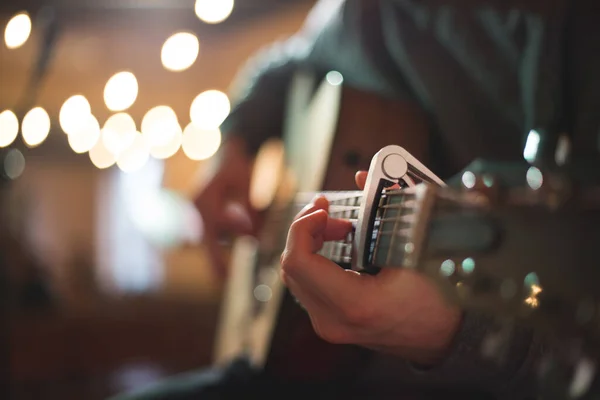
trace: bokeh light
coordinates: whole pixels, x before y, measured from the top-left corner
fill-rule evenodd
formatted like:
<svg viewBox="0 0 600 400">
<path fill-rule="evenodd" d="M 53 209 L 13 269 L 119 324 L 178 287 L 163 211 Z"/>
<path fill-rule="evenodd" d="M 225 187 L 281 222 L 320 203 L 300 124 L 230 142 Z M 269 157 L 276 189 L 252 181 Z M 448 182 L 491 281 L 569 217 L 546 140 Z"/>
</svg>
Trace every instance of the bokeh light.
<svg viewBox="0 0 600 400">
<path fill-rule="evenodd" d="M 149 158 L 149 152 L 148 147 L 142 135 L 137 133 L 131 145 L 129 146 L 118 155 L 117 165 L 122 171 L 127 173 L 139 170 L 146 164 Z"/>
<path fill-rule="evenodd" d="M 205 129 L 198 127 L 195 124 L 191 123 L 185 128 L 183 135 L 182 148 L 187 157 L 193 160 L 204 160 L 209 158 L 216 153 L 221 143 L 221 133 L 219 129 Z"/>
<path fill-rule="evenodd" d="M 27 13 L 23 12 L 17 14 L 11 18 L 6 27 L 4 37 L 7 48 L 14 49 L 21 47 L 28 39 L 30 35 L 32 27 L 31 19 Z"/>
<path fill-rule="evenodd" d="M 144 235 L 151 245 L 163 249 L 173 248 L 186 243 L 197 243 L 202 235 L 203 228 L 201 219 L 193 204 L 179 193 L 166 189 L 161 188 L 157 190 L 148 190 L 144 195 L 143 201 L 134 201 L 129 207 L 129 215 L 133 223 Z"/>
<path fill-rule="evenodd" d="M 229 114 L 231 109 L 230 102 L 226 94 L 217 90 L 208 90 L 198 95 L 193 101 L 190 108 L 190 117 L 192 122 L 198 127 L 205 129 L 214 129 L 219 127 Z"/>
<path fill-rule="evenodd" d="M 25 168 L 25 159 L 22 153 L 17 149 L 9 150 L 4 159 L 4 170 L 7 177 L 11 179 L 15 179 L 19 177 L 23 172 Z"/>
<path fill-rule="evenodd" d="M 103 127 L 102 132 L 102 140 L 107 150 L 114 154 L 118 154 L 126 148 L 131 145 L 137 134 L 137 128 L 134 120 L 128 113 L 118 113 L 108 118 Z"/>
<path fill-rule="evenodd" d="M 326 79 L 329 84 L 333 86 L 338 86 L 342 84 L 343 82 L 343 78 L 342 74 L 337 71 L 331 71 L 326 75 Z"/>
<path fill-rule="evenodd" d="M 112 76 L 107 83 L 104 90 L 104 100 L 108 109 L 112 111 L 123 111 L 130 107 L 136 100 L 138 93 L 138 83 L 134 74 L 130 72 L 120 72 Z"/>
<path fill-rule="evenodd" d="M 19 128 L 19 122 L 17 116 L 10 110 L 4 110 L 0 115 L 0 147 L 6 147 L 12 144 L 16 138 L 18 134 Z"/>
<path fill-rule="evenodd" d="M 51 123 L 48 113 L 41 107 L 35 107 L 26 114 L 22 123 L 22 133 L 24 142 L 30 147 L 35 147 L 42 143 L 47 137 L 50 131 Z"/>
<path fill-rule="evenodd" d="M 181 146 L 183 137 L 183 135 L 180 127 L 179 130 L 174 134 L 169 143 L 161 146 L 155 146 L 150 148 L 150 155 L 157 159 L 166 159 L 176 154 Z"/>
<path fill-rule="evenodd" d="M 100 129 L 98 121 L 92 114 L 88 114 L 85 121 L 76 132 L 71 133 L 68 137 L 68 141 L 71 148 L 75 153 L 81 154 L 86 152 L 93 148 L 99 140 L 100 134 Z"/>
<path fill-rule="evenodd" d="M 176 133 L 181 130 L 176 114 L 172 108 L 163 105 L 155 107 L 148 111 L 142 119 L 141 130 L 148 147 L 164 146 L 168 144 Z"/>
<path fill-rule="evenodd" d="M 194 34 L 185 32 L 179 32 L 168 38 L 163 45 L 161 53 L 161 60 L 165 69 L 172 71 L 182 71 L 187 69 L 193 65 L 197 58 L 199 53 L 199 43 L 198 39 Z"/>
<path fill-rule="evenodd" d="M 225 21 L 231 14 L 234 7 L 234 0 L 196 0 L 195 7 L 195 12 L 199 19 L 207 23 L 215 24 Z"/>
<path fill-rule="evenodd" d="M 94 166 L 100 169 L 108 168 L 115 164 L 116 160 L 115 154 L 110 151 L 104 144 L 104 140 L 98 140 L 94 146 L 89 152 L 89 157 Z"/>
<path fill-rule="evenodd" d="M 89 101 L 82 95 L 74 95 L 65 101 L 62 106 L 59 113 L 59 122 L 62 129 L 66 134 L 70 134 L 79 130 L 82 125 L 86 123 L 88 117 L 91 113 L 91 109 Z"/>
</svg>

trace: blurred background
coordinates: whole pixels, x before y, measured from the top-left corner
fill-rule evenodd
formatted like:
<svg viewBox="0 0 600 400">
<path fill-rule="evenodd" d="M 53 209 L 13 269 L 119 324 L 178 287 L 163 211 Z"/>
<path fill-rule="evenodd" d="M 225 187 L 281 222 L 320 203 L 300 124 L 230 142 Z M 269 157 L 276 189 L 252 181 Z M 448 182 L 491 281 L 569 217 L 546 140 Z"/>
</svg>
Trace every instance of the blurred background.
<svg viewBox="0 0 600 400">
<path fill-rule="evenodd" d="M 222 141 L 218 127 L 230 110 L 230 88 L 237 72 L 254 52 L 269 43 L 286 37 L 298 30 L 314 0 L 125 0 L 1 0 L 0 23 L 3 40 L 0 50 L 0 341 L 0 398 L 29 399 L 101 399 L 114 393 L 139 387 L 174 373 L 210 365 L 222 286 L 206 265 L 204 250 L 197 244 L 202 232 L 200 218 L 185 199 L 191 199 L 203 169 Z"/>
</svg>

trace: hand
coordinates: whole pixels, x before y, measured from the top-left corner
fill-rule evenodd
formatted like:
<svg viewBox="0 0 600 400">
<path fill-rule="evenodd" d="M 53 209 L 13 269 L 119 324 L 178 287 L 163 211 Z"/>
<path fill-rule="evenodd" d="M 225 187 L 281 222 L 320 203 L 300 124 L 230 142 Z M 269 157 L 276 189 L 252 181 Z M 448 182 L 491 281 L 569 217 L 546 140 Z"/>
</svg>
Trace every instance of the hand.
<svg viewBox="0 0 600 400">
<path fill-rule="evenodd" d="M 216 161 L 210 168 L 201 188 L 196 197 L 194 202 L 202 217 L 204 229 L 203 240 L 207 248 L 210 260 L 218 275 L 222 277 L 226 275 L 226 262 L 218 239 L 224 235 L 256 234 L 256 227 L 257 213 L 252 207 L 249 200 L 249 188 L 252 169 L 252 159 L 247 153 L 243 141 L 237 138 L 233 138 L 224 143 L 216 157 Z"/>
<path fill-rule="evenodd" d="M 308 312 L 315 330 L 324 340 L 334 343 L 356 344 L 397 355 L 419 364 L 433 364 L 443 358 L 451 344 L 460 324 L 461 311 L 447 304 L 432 282 L 426 277 L 412 270 L 404 269 L 385 269 L 375 276 L 360 274 L 354 271 L 342 269 L 337 265 L 316 253 L 326 240 L 340 240 L 350 231 L 351 225 L 347 222 L 328 217 L 328 201 L 321 197 L 308 206 L 298 215 L 289 232 L 286 248 L 282 256 L 282 279 Z M 360 188 L 365 185 L 366 173 L 359 173 L 356 180 Z"/>
</svg>

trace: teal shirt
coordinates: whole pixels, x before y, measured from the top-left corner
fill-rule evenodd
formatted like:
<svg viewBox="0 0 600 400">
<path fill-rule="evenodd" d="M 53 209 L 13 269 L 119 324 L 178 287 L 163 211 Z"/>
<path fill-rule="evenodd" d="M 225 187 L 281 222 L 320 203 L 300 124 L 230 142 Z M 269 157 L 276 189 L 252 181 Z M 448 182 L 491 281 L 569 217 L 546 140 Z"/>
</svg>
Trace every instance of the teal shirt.
<svg viewBox="0 0 600 400">
<path fill-rule="evenodd" d="M 509 0 L 477 1 L 473 0 L 439 1 L 397 0 L 332 0 L 328 3 L 340 3 L 323 22 L 285 43 L 278 44 L 258 54 L 245 68 L 231 114 L 222 127 L 225 133 L 234 132 L 245 137 L 254 150 L 268 137 L 281 135 L 285 95 L 291 75 L 299 68 L 308 68 L 323 75 L 331 69 L 341 72 L 347 85 L 392 97 L 416 102 L 429 114 L 434 135 L 433 145 L 434 157 L 441 163 L 433 168 L 443 174 L 457 171 L 476 158 L 507 160 L 521 159 L 527 133 L 533 128 L 553 135 L 565 131 L 571 136 L 574 154 L 578 157 L 597 157 L 600 147 L 600 80 L 595 77 L 600 69 L 600 4 L 593 0 L 527 1 Z"/>
</svg>

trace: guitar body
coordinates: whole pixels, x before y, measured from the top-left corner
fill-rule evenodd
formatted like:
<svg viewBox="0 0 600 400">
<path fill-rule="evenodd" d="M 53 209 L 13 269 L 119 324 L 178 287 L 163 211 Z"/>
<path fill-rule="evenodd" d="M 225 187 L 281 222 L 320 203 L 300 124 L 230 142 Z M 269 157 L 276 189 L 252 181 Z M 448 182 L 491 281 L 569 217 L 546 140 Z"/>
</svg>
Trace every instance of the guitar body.
<svg viewBox="0 0 600 400">
<path fill-rule="evenodd" d="M 261 169 L 269 172 L 270 176 L 255 177 L 253 183 L 260 193 L 261 184 L 277 175 L 277 193 L 269 206 L 272 212 L 289 202 L 295 193 L 325 190 L 355 190 L 354 176 L 357 170 L 368 170 L 370 160 L 377 151 L 388 144 L 400 144 L 418 158 L 425 161 L 428 142 L 428 128 L 426 116 L 413 104 L 388 99 L 348 87 L 333 85 L 324 80 L 314 92 L 314 76 L 299 74 L 292 85 L 288 106 L 286 134 L 281 145 L 283 157 L 274 157 L 273 166 Z M 242 354 L 248 356 L 253 364 L 282 379 L 317 381 L 350 378 L 361 371 L 370 355 L 368 351 L 354 346 L 329 344 L 315 334 L 308 316 L 282 284 L 279 278 L 279 259 L 293 212 L 287 219 L 277 221 L 276 227 L 269 227 L 261 239 L 240 238 L 234 246 L 231 259 L 231 277 L 226 286 L 215 351 L 215 363 L 222 364 Z"/>
</svg>

